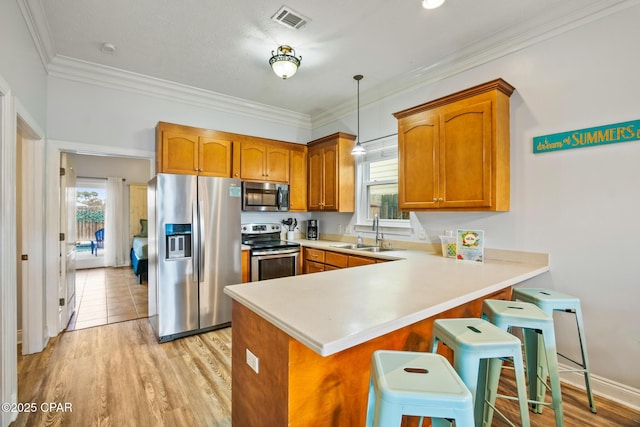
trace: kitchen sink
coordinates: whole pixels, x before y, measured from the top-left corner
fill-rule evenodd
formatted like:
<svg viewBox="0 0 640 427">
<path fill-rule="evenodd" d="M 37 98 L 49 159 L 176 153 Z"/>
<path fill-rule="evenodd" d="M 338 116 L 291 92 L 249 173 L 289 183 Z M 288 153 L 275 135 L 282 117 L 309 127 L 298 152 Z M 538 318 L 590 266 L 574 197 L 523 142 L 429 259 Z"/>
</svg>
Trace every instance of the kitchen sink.
<svg viewBox="0 0 640 427">
<path fill-rule="evenodd" d="M 356 244 L 334 244 L 329 246 L 342 249 L 362 250 L 366 250 L 370 249 L 375 248 L 374 246 L 366 245 L 359 246 Z"/>
<path fill-rule="evenodd" d="M 373 252 L 379 252 L 396 251 L 403 250 L 405 249 L 397 248 L 390 248 L 380 247 L 370 246 L 372 247 L 358 248 L 358 250 Z"/>
</svg>

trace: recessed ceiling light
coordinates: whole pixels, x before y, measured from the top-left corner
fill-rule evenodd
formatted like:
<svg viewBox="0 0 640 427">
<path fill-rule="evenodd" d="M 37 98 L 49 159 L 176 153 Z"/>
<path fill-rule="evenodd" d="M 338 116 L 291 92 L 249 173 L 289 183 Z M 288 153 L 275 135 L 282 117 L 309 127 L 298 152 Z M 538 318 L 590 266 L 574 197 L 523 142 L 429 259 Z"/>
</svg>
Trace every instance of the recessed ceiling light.
<svg viewBox="0 0 640 427">
<path fill-rule="evenodd" d="M 102 44 L 101 49 L 100 47 L 101 52 L 108 54 L 112 54 L 116 51 L 116 47 L 114 44 L 106 42 Z"/>
</svg>

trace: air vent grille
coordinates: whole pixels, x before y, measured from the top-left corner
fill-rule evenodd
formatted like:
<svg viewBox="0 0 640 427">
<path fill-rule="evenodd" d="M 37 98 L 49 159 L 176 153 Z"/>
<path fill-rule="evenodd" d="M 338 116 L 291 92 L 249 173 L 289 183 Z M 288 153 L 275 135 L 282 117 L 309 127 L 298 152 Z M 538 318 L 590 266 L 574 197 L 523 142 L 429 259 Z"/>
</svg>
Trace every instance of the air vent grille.
<svg viewBox="0 0 640 427">
<path fill-rule="evenodd" d="M 306 25 L 310 20 L 287 6 L 283 6 L 270 18 L 273 20 L 287 27 L 295 29 L 299 29 Z"/>
</svg>

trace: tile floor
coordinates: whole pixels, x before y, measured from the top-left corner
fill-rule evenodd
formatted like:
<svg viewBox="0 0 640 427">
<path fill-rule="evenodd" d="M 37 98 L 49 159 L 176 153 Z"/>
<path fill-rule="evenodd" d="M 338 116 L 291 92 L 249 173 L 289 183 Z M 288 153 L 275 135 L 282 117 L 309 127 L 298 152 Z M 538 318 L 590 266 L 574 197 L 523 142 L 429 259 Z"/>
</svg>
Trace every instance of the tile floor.
<svg viewBox="0 0 640 427">
<path fill-rule="evenodd" d="M 131 267 L 113 268 L 103 268 L 76 270 L 76 296 L 77 304 L 76 313 L 71 320 L 67 329 L 68 331 L 103 325 L 140 318 L 148 317 L 148 288 L 147 283 L 140 284 Z"/>
</svg>

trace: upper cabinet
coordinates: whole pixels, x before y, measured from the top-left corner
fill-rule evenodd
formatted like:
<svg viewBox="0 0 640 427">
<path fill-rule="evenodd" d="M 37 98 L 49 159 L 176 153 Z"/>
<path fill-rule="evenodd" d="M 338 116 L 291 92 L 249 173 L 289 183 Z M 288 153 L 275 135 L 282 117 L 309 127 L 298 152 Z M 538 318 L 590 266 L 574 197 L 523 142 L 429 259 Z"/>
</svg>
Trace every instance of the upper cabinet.
<svg viewBox="0 0 640 427">
<path fill-rule="evenodd" d="M 242 180 L 259 181 L 264 181 L 284 183 L 289 183 L 289 144 L 283 143 L 277 141 L 263 140 L 259 138 L 244 137 L 240 144 L 239 158 L 240 170 L 240 177 Z"/>
<path fill-rule="evenodd" d="M 355 162 L 351 152 L 356 136 L 340 132 L 313 141 L 308 144 L 308 202 L 307 207 L 309 211 L 324 211 L 353 212 L 355 207 Z"/>
<path fill-rule="evenodd" d="M 290 196 L 290 211 L 294 211 L 303 212 L 307 210 L 307 149 L 306 145 L 298 144 L 291 144 L 289 155 L 289 174 Z"/>
<path fill-rule="evenodd" d="M 498 79 L 394 114 L 398 121 L 398 147 L 399 163 L 398 178 L 399 208 L 403 210 L 416 211 L 435 209 L 469 211 L 508 211 L 510 200 L 510 143 L 509 98 L 515 88 L 502 79 Z"/>
<path fill-rule="evenodd" d="M 207 176 L 231 177 L 231 173 L 233 146 L 233 141 L 228 134 L 220 132 L 167 123 L 159 122 L 156 129 L 157 134 L 156 159 L 156 172 L 161 173 L 187 174 Z"/>
</svg>

